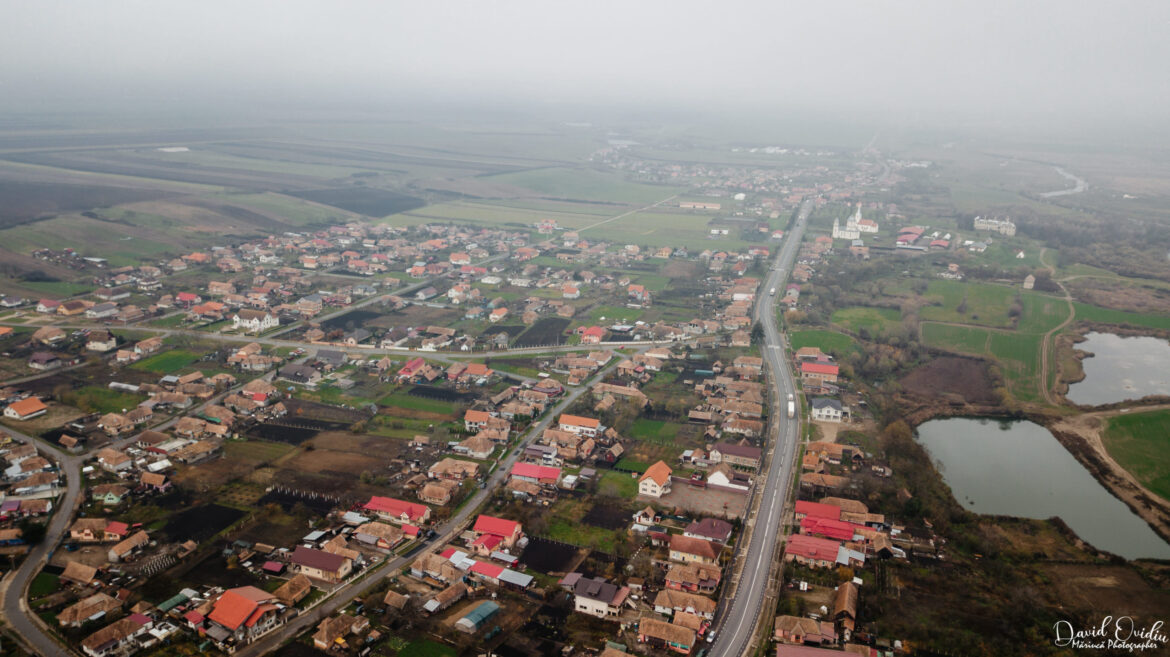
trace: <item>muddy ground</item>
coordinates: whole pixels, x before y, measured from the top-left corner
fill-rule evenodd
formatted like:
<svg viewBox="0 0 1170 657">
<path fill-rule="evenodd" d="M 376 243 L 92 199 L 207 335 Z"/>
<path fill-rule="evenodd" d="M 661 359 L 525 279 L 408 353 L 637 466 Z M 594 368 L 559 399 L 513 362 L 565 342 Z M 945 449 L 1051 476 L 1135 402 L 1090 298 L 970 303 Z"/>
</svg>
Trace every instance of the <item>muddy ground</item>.
<svg viewBox="0 0 1170 657">
<path fill-rule="evenodd" d="M 909 372 L 900 382 L 907 392 L 927 398 L 951 399 L 956 398 L 966 403 L 981 404 L 996 403 L 998 398 L 994 391 L 994 383 L 984 362 L 978 359 L 954 357 L 942 357 L 933 359 Z"/>
</svg>

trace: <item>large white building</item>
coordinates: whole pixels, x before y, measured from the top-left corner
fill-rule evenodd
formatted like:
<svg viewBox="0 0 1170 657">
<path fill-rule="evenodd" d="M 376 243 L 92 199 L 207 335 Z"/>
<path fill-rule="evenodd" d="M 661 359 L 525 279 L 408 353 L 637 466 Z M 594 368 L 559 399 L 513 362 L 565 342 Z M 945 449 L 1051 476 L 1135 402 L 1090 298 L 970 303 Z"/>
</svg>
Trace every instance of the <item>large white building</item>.
<svg viewBox="0 0 1170 657">
<path fill-rule="evenodd" d="M 996 218 L 984 218 L 980 216 L 974 219 L 974 230 L 997 232 L 1006 236 L 1015 236 L 1017 227 L 1010 219 L 1006 217 L 1002 219 Z"/>
<path fill-rule="evenodd" d="M 840 221 L 834 218 L 832 234 L 833 239 L 844 239 L 853 240 L 860 239 L 861 233 L 876 233 L 880 230 L 878 223 L 871 220 L 862 218 L 861 213 L 861 204 L 858 202 L 855 212 L 847 218 L 845 225 L 841 226 Z"/>
</svg>

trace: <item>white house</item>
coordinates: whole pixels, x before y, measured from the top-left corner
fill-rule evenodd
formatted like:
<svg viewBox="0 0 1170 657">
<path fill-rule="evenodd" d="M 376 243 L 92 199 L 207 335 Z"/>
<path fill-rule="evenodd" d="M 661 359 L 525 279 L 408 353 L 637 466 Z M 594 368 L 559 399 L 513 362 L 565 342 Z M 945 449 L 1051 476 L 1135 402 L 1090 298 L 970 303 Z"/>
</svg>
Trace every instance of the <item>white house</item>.
<svg viewBox="0 0 1170 657">
<path fill-rule="evenodd" d="M 671 469 L 664 461 L 659 461 L 646 470 L 646 471 L 639 480 L 639 494 L 651 497 L 659 498 L 670 492 L 671 486 Z"/>
<path fill-rule="evenodd" d="M 233 316 L 233 329 L 239 330 L 242 329 L 246 332 L 260 333 L 279 326 L 280 322 L 278 317 L 270 312 L 247 309 L 242 309 Z"/>
<path fill-rule="evenodd" d="M 843 408 L 839 400 L 822 397 L 812 399 L 812 410 L 811 412 L 813 420 L 831 422 L 841 422 L 843 415 Z"/>
</svg>

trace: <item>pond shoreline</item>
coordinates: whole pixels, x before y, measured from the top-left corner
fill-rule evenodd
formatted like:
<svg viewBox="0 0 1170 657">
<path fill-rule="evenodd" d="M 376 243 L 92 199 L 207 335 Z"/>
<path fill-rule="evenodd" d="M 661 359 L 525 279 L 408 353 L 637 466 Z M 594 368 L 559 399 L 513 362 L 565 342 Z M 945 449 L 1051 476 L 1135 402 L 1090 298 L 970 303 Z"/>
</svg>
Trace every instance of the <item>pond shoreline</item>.
<svg viewBox="0 0 1170 657">
<path fill-rule="evenodd" d="M 1009 409 L 1001 406 L 921 404 L 909 410 L 903 418 L 916 433 L 919 426 L 933 420 L 956 418 L 984 418 L 992 420 L 1030 421 L 1043 427 L 1074 457 L 1105 490 L 1122 502 L 1148 525 L 1163 540 L 1170 543 L 1170 502 L 1155 495 L 1143 487 L 1130 473 L 1115 462 L 1106 452 L 1098 434 L 1092 436 L 1093 427 L 1078 428 L 1075 422 L 1092 414 L 1064 417 L 1048 413 Z M 1153 408 L 1170 407 L 1170 404 L 1153 402 L 1138 405 Z M 1112 406 L 1131 408 L 1134 403 L 1118 404 Z"/>
</svg>

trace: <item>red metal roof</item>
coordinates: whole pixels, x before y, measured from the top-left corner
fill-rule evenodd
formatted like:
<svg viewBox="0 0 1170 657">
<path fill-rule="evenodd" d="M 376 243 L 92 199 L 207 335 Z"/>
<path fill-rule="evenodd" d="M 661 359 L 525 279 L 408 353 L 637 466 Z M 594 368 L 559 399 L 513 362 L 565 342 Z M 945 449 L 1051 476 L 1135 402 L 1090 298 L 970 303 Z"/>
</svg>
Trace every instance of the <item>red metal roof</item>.
<svg viewBox="0 0 1170 657">
<path fill-rule="evenodd" d="M 481 533 L 494 534 L 503 537 L 509 537 L 513 535 L 519 527 L 519 523 L 515 521 L 504 519 L 486 515 L 479 515 L 473 528 L 476 533 Z"/>
<path fill-rule="evenodd" d="M 839 372 L 839 368 L 837 365 L 833 364 L 810 362 L 803 362 L 801 365 L 801 369 L 802 373 L 806 372 L 820 374 L 828 374 L 837 375 Z"/>
<path fill-rule="evenodd" d="M 528 463 L 515 463 L 510 472 L 511 476 L 516 476 L 541 480 L 551 480 L 555 481 L 559 479 L 561 472 L 559 468 Z"/>
<path fill-rule="evenodd" d="M 795 514 L 818 518 L 825 518 L 835 520 L 840 518 L 841 507 L 822 503 L 799 500 L 795 503 Z"/>
<path fill-rule="evenodd" d="M 789 536 L 788 543 L 785 548 L 785 555 L 790 554 L 808 559 L 823 561 L 835 561 L 837 556 L 840 545 L 838 541 L 810 536 L 802 534 Z"/>
</svg>

